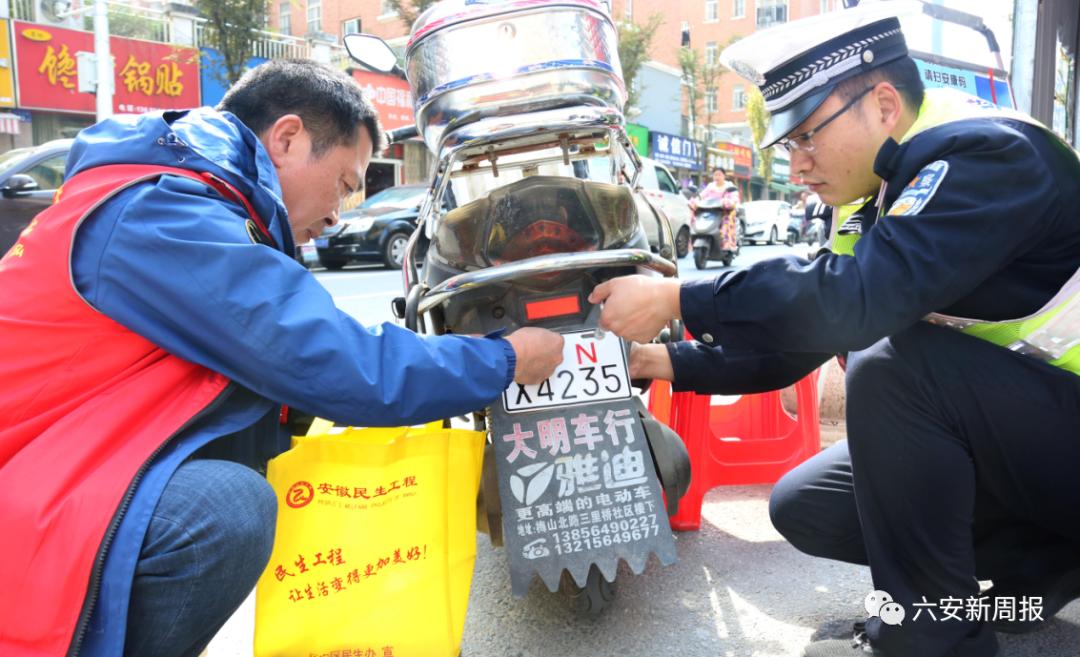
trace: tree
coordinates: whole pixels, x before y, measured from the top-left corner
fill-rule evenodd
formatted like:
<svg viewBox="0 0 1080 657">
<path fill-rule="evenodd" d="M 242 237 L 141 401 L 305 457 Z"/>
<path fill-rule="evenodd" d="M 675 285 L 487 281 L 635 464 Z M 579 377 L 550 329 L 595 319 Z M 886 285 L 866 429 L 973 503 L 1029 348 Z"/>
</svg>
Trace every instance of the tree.
<svg viewBox="0 0 1080 657">
<path fill-rule="evenodd" d="M 1055 107 L 1053 126 L 1057 132 L 1067 139 L 1072 140 L 1072 133 L 1075 129 L 1070 118 L 1073 113 L 1074 104 L 1072 100 L 1076 91 L 1072 88 L 1073 74 L 1075 66 L 1075 57 L 1064 45 L 1058 42 L 1058 64 L 1056 68 L 1056 79 L 1054 93 L 1054 103 L 1063 109 L 1060 120 Z"/>
<path fill-rule="evenodd" d="M 697 128 L 705 128 L 704 140 L 706 146 L 701 156 L 706 159 L 708 145 L 711 141 L 711 129 L 715 108 L 708 103 L 702 103 L 711 94 L 715 96 L 720 78 L 725 72 L 717 62 L 710 63 L 704 62 L 701 55 L 698 51 L 688 47 L 681 47 L 678 52 L 678 58 L 682 75 L 682 81 L 686 89 L 688 115 L 691 131 L 691 138 L 697 138 Z M 702 125 L 698 125 L 698 117 L 704 114 L 705 119 Z M 703 159 L 702 165 L 707 162 Z"/>
<path fill-rule="evenodd" d="M 757 87 L 752 85 L 747 92 L 746 107 L 747 120 L 752 134 L 755 150 L 758 156 L 758 174 L 764 179 L 764 186 L 766 190 L 771 186 L 774 154 L 772 147 L 762 150 L 758 146 L 764 138 L 770 116 L 765 107 L 764 99 Z"/>
<path fill-rule="evenodd" d="M 386 0 L 387 3 L 399 17 L 404 24 L 407 30 L 411 31 L 412 27 L 419 15 L 423 13 L 426 9 L 436 2 L 436 0 Z"/>
<path fill-rule="evenodd" d="M 617 25 L 618 47 L 618 54 L 622 70 L 622 77 L 626 87 L 627 97 L 625 108 L 636 107 L 640 98 L 641 89 L 635 87 L 634 82 L 641 67 L 648 60 L 651 43 L 657 31 L 664 21 L 663 14 L 658 13 L 651 15 L 644 25 L 639 25 L 631 21 L 620 21 Z"/>
<path fill-rule="evenodd" d="M 697 78 L 701 63 L 700 52 L 687 47 L 681 47 L 678 52 L 678 59 L 682 75 L 682 83 L 686 90 L 687 108 L 691 137 L 697 124 L 698 108 L 701 101 L 701 94 Z"/>
<path fill-rule="evenodd" d="M 215 74 L 221 82 L 227 86 L 235 83 L 245 73 L 246 63 L 253 53 L 252 45 L 256 38 L 256 32 L 264 27 L 267 8 L 267 0 L 195 0 L 195 6 L 207 21 L 202 32 L 201 45 L 216 49 L 221 55 L 221 66 L 217 68 Z"/>
<path fill-rule="evenodd" d="M 146 16 L 139 14 L 137 9 L 125 6 L 107 6 L 107 16 L 110 35 L 157 41 L 167 41 L 163 23 L 159 20 L 153 20 Z M 87 31 L 93 31 L 94 12 L 87 12 L 83 17 L 83 29 Z M 87 2 L 84 6 L 93 7 L 93 2 Z"/>
</svg>

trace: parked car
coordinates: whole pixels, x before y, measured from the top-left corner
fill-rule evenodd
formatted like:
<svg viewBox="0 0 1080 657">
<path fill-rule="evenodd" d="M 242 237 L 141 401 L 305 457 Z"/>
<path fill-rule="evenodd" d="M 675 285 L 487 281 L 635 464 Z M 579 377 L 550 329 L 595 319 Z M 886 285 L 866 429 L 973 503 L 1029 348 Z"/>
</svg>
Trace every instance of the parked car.
<svg viewBox="0 0 1080 657">
<path fill-rule="evenodd" d="M 428 190 L 425 184 L 398 186 L 384 190 L 371 196 L 355 209 L 343 213 L 340 223 L 324 232 L 315 242 L 319 260 L 323 266 L 330 270 L 338 270 L 353 262 L 382 262 L 386 268 L 399 269 L 402 265 L 408 240 L 415 228 L 420 204 Z"/>
<path fill-rule="evenodd" d="M 786 238 L 790 221 L 790 204 L 784 201 L 772 200 L 742 202 L 739 211 L 744 221 L 745 229 L 745 239 L 749 241 L 764 241 L 770 244 L 777 244 L 782 238 Z"/>
<path fill-rule="evenodd" d="M 639 183 L 645 194 L 653 205 L 657 206 L 668 219 L 675 244 L 677 258 L 685 257 L 689 251 L 690 239 L 690 225 L 692 214 L 688 199 L 680 192 L 680 187 L 666 167 L 662 164 L 646 157 L 642 157 L 642 171 Z M 645 215 L 639 211 L 642 216 L 642 224 L 651 245 L 658 247 L 658 227 L 651 215 Z"/>
<path fill-rule="evenodd" d="M 0 256 L 6 253 L 17 240 L 22 231 L 36 215 L 50 205 L 56 190 L 63 182 L 67 156 L 73 142 L 70 138 L 47 142 L 37 147 L 14 149 L 0 156 Z"/>
<path fill-rule="evenodd" d="M 308 242 L 296 245 L 295 259 L 307 269 L 311 269 L 319 265 L 318 255 L 314 240 L 309 240 Z"/>
</svg>

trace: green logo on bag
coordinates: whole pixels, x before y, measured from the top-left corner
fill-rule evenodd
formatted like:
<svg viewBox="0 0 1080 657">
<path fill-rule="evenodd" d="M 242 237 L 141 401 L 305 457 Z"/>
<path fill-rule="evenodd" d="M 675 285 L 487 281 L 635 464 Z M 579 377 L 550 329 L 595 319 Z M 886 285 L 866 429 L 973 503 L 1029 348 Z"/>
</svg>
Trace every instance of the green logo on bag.
<svg viewBox="0 0 1080 657">
<path fill-rule="evenodd" d="M 292 508 L 300 508 L 309 504 L 314 499 L 314 490 L 311 484 L 306 481 L 298 481 L 291 486 L 288 490 L 285 497 L 286 504 Z"/>
</svg>

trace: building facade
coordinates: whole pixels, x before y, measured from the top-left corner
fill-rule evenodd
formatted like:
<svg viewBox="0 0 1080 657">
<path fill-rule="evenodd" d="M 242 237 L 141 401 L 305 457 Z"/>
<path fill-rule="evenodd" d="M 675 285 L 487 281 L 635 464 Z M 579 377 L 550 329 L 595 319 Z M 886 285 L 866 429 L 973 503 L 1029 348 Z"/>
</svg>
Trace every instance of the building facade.
<svg viewBox="0 0 1080 657">
<path fill-rule="evenodd" d="M 691 168 L 675 165 L 686 158 L 669 159 L 668 164 L 684 185 L 699 184 L 709 177 L 708 168 L 726 164 L 741 184 L 746 198 L 789 196 L 796 191 L 782 161 L 774 168 L 772 189 L 765 189 L 753 163 L 746 166 L 746 148 L 753 146 L 745 113 L 746 82 L 731 72 L 721 73 L 713 90 L 700 89 L 701 100 L 692 119 L 678 59 L 685 33 L 705 64 L 715 64 L 723 48 L 739 38 L 772 25 L 836 9 L 842 0 L 637 0 L 607 0 L 614 20 L 644 23 L 656 13 L 663 19 L 651 45 L 650 62 L 643 66 L 633 84 L 643 91 L 637 108 L 630 108 L 627 120 L 650 131 L 689 140 L 701 164 Z M 337 39 L 353 31 L 378 35 L 400 50 L 408 40 L 409 26 L 386 0 L 270 0 L 267 27 L 298 38 L 322 32 Z M 418 172 L 411 168 L 404 176 L 411 182 Z"/>
<path fill-rule="evenodd" d="M 662 21 L 652 43 L 650 54 L 652 60 L 680 72 L 679 53 L 688 38 L 689 47 L 697 51 L 701 62 L 706 66 L 718 64 L 720 52 L 733 42 L 758 30 L 789 21 L 834 10 L 842 6 L 841 0 L 673 0 L 612 0 L 612 14 L 615 19 L 645 24 L 653 15 L 661 15 Z M 698 94 L 700 99 L 691 118 L 687 89 L 684 84 L 680 107 L 681 135 L 699 142 L 705 155 L 700 171 L 679 170 L 679 178 L 698 183 L 708 178 L 708 170 L 715 166 L 725 166 L 740 185 L 745 199 L 789 197 L 800 189 L 792 181 L 783 161 L 774 164 L 772 189 L 766 190 L 760 177 L 756 173 L 756 153 L 752 165 L 746 165 L 746 149 L 753 146 L 745 111 L 748 82 L 722 67 L 712 90 L 699 85 Z M 643 104 L 652 100 L 644 97 Z"/>
</svg>

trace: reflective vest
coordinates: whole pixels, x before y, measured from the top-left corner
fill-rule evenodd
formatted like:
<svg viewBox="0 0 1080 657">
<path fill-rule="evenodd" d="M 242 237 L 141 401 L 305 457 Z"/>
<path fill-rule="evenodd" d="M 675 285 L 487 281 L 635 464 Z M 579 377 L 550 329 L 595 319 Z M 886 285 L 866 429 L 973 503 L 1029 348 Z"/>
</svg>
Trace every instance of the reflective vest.
<svg viewBox="0 0 1080 657">
<path fill-rule="evenodd" d="M 923 319 L 934 324 L 944 326 L 1036 358 L 1080 375 L 1080 269 L 1078 269 L 1053 298 L 1036 312 L 1026 317 L 1003 321 L 990 321 L 931 313 Z M 949 90 L 928 89 L 916 120 L 901 141 L 906 142 L 926 130 L 952 122 L 974 119 L 1003 119 L 1020 121 L 1037 127 L 1057 141 L 1064 143 L 1058 136 L 1027 115 L 1014 111 L 995 107 L 973 96 Z M 837 209 L 832 246 L 833 253 L 854 256 L 854 247 L 861 234 L 861 226 L 856 226 L 850 218 L 868 199 L 864 199 Z M 883 214 L 885 207 L 878 211 Z"/>
<path fill-rule="evenodd" d="M 111 532 L 123 514 L 135 480 L 160 448 L 217 399 L 230 383 L 225 376 L 172 355 L 91 307 L 79 294 L 72 281 L 71 258 L 74 237 L 81 222 L 105 201 L 131 186 L 166 174 L 193 178 L 248 207 L 246 198 L 226 183 L 208 174 L 151 165 L 109 165 L 86 170 L 69 179 L 57 193 L 57 201 L 34 219 L 0 263 L 0 459 L 0 513 L 6 538 L 0 541 L 0 653 L 6 657 L 61 657 L 67 653 L 80 620 L 86 621 L 85 597 L 94 592 Z"/>
</svg>

